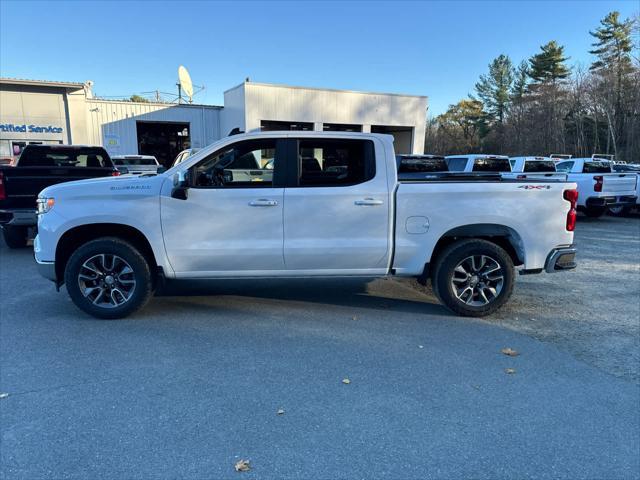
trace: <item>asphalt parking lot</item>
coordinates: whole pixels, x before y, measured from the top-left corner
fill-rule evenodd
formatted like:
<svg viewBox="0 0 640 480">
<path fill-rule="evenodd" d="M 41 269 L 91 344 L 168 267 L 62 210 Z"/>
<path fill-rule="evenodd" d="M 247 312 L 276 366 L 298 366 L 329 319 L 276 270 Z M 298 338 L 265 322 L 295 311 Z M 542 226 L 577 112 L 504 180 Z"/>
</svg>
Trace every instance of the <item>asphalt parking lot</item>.
<svg viewBox="0 0 640 480">
<path fill-rule="evenodd" d="M 481 320 L 457 318 L 437 304 L 430 292 L 405 281 L 380 280 L 367 284 L 352 281 L 274 282 L 238 282 L 174 285 L 133 318 L 100 322 L 78 311 L 65 294 L 37 275 L 30 250 L 12 251 L 0 245 L 0 392 L 9 394 L 0 400 L 1 478 L 77 478 L 509 478 L 626 479 L 640 476 L 640 217 L 629 218 L 580 219 L 576 237 L 579 250 L 579 269 L 565 274 L 518 277 L 512 302 L 496 316 Z M 238 473 L 233 467 L 239 459 L 250 460 L 251 471 Z M 508 346 L 521 354 L 513 358 L 500 352 Z"/>
</svg>

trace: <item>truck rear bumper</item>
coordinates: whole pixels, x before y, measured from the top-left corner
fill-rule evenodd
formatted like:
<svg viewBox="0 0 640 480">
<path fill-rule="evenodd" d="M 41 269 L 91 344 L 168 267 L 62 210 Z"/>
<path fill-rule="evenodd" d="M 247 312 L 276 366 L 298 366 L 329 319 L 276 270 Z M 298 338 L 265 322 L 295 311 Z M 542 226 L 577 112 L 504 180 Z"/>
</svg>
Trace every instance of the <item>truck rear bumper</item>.
<svg viewBox="0 0 640 480">
<path fill-rule="evenodd" d="M 35 210 L 31 209 L 21 209 L 19 210 L 0 210 L 0 225 L 25 226 L 35 226 L 37 223 L 37 214 Z"/>
<path fill-rule="evenodd" d="M 637 198 L 636 196 L 607 196 L 603 197 L 591 197 L 586 200 L 586 207 L 609 207 L 616 206 L 635 205 Z"/>
<path fill-rule="evenodd" d="M 548 273 L 554 273 L 560 271 L 575 269 L 577 265 L 575 261 L 576 248 L 572 246 L 566 247 L 557 248 L 551 251 L 548 256 L 545 265 L 545 271 Z"/>
</svg>

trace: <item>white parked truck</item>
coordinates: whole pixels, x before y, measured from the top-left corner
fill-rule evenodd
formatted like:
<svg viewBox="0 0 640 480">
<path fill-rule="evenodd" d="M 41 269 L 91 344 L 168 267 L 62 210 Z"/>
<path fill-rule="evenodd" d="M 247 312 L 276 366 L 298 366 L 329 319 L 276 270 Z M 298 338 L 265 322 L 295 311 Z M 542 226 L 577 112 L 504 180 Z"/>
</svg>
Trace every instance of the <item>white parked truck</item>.
<svg viewBox="0 0 640 480">
<path fill-rule="evenodd" d="M 566 180 L 567 175 L 564 173 L 558 173 L 556 167 L 554 159 L 549 157 L 527 156 L 521 156 L 519 157 L 510 157 L 509 161 L 511 166 L 511 173 L 505 175 L 509 178 L 543 180 L 555 179 Z"/>
<path fill-rule="evenodd" d="M 74 303 L 85 312 L 101 318 L 120 318 L 143 306 L 151 296 L 159 279 L 202 279 L 252 277 L 365 277 L 398 276 L 431 279 L 438 298 L 455 313 L 477 317 L 495 312 L 512 294 L 516 265 L 522 273 L 552 272 L 574 268 L 575 183 L 505 180 L 498 174 L 441 174 L 420 180 L 398 174 L 392 136 L 366 133 L 293 131 L 240 134 L 220 140 L 159 175 L 73 182 L 44 189 L 39 196 L 38 235 L 34 243 L 35 258 L 42 274 L 60 286 L 64 283 Z M 255 165 L 247 175 L 235 175 L 249 164 Z"/>
<path fill-rule="evenodd" d="M 637 176 L 634 172 L 624 173 L 614 172 L 612 161 L 591 157 L 593 158 L 574 158 L 556 163 L 556 170 L 567 174 L 568 181 L 576 182 L 578 186 L 578 209 L 583 211 L 588 217 L 599 217 L 605 214 L 608 208 L 622 206 L 634 206 L 637 199 Z"/>
<path fill-rule="evenodd" d="M 477 154 L 470 154 L 466 155 L 453 155 L 445 157 L 450 172 L 463 172 L 467 173 L 476 172 L 510 172 L 511 168 L 508 156 L 499 155 Z"/>
</svg>

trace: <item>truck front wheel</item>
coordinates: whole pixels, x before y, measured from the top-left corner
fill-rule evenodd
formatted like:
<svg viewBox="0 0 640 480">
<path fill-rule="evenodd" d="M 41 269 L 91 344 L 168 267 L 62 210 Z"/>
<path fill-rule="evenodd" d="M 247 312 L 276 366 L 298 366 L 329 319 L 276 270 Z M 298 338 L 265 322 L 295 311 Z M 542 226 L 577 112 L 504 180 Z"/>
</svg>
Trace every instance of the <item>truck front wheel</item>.
<svg viewBox="0 0 640 480">
<path fill-rule="evenodd" d="M 514 267 L 512 259 L 504 249 L 489 241 L 477 239 L 470 239 L 456 242 L 447 247 L 437 258 L 432 279 L 434 291 L 444 305 L 455 313 L 464 316 L 478 317 L 488 315 L 499 309 L 510 297 L 512 293 L 514 280 Z"/>
<path fill-rule="evenodd" d="M 152 279 L 148 262 L 134 246 L 118 238 L 106 237 L 90 241 L 79 247 L 72 255 L 66 265 L 64 277 L 68 293 L 77 307 L 95 317 L 105 319 L 123 318 L 144 306 L 153 294 Z"/>
<path fill-rule="evenodd" d="M 27 227 L 17 226 L 10 226 L 6 225 L 2 227 L 3 238 L 5 242 L 8 247 L 12 249 L 23 248 L 27 246 L 28 229 Z"/>
</svg>

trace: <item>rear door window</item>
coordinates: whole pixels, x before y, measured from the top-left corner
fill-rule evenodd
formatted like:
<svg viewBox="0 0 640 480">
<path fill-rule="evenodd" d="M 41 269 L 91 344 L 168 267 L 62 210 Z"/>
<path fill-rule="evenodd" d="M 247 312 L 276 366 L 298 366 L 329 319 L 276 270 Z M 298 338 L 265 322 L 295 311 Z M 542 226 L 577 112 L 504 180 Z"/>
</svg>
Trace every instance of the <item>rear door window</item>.
<svg viewBox="0 0 640 480">
<path fill-rule="evenodd" d="M 336 186 L 344 186 L 360 184 L 372 179 L 375 175 L 375 161 L 374 146 L 372 140 L 336 139 L 299 139 L 298 144 L 298 167 L 299 174 L 298 185 L 307 187 Z"/>
</svg>

